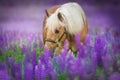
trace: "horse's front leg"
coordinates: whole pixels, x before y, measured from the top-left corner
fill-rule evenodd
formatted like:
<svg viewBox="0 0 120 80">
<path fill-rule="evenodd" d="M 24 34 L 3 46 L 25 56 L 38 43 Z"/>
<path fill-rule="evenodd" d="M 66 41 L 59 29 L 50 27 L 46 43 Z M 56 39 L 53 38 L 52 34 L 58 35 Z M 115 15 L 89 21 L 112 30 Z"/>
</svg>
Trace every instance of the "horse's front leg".
<svg viewBox="0 0 120 80">
<path fill-rule="evenodd" d="M 74 41 L 70 41 L 69 44 L 69 49 L 75 54 L 77 54 L 77 48 Z"/>
</svg>

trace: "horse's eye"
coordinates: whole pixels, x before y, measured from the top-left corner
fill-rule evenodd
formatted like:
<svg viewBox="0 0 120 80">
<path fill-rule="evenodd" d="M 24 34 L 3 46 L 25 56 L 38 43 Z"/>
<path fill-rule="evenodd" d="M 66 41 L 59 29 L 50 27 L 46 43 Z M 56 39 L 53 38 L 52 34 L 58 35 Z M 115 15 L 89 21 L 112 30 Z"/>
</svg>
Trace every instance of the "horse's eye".
<svg viewBox="0 0 120 80">
<path fill-rule="evenodd" d="M 57 35 L 59 32 L 59 30 L 56 29 L 55 32 Z"/>
</svg>

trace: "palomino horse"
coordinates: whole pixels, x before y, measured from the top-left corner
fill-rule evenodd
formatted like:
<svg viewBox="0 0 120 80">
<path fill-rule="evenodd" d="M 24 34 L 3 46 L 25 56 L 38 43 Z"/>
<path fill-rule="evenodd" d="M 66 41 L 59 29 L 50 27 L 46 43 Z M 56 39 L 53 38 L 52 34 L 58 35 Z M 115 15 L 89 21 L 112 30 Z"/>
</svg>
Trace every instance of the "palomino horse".
<svg viewBox="0 0 120 80">
<path fill-rule="evenodd" d="M 79 4 L 75 3 L 70 2 L 72 3 L 67 3 L 62 5 L 58 5 L 54 6 L 48 10 L 44 11 L 46 12 L 45 18 L 44 16 L 43 29 L 43 40 L 45 47 L 47 47 L 52 50 L 57 54 L 59 54 L 61 51 L 63 47 L 64 43 L 65 40 L 67 39 L 69 43 L 69 47 L 68 47 L 71 51 L 76 52 L 77 50 L 77 48 L 75 44 L 74 36 L 76 33 L 80 34 L 80 39 L 83 44 L 85 44 L 85 40 L 88 32 L 88 27 L 86 17 L 83 10 L 80 6 Z"/>
</svg>

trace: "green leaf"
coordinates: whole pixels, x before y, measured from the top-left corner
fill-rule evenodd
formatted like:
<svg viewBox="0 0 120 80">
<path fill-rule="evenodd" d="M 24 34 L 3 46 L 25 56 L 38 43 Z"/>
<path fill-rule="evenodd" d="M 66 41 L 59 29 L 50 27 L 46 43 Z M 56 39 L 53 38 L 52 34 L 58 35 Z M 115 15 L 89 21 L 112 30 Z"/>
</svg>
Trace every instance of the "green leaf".
<svg viewBox="0 0 120 80">
<path fill-rule="evenodd" d="M 18 63 L 19 61 L 23 61 L 24 57 L 25 56 L 21 54 L 21 55 L 16 56 L 15 58 L 15 62 Z"/>
<path fill-rule="evenodd" d="M 76 76 L 74 80 L 80 80 L 80 77 L 78 76 Z"/>
<path fill-rule="evenodd" d="M 4 61 L 6 56 L 5 53 L 2 53 L 0 56 L 0 61 Z"/>
<path fill-rule="evenodd" d="M 21 48 L 19 47 L 17 47 L 15 53 L 16 51 L 17 55 L 22 53 L 21 50 Z"/>
<path fill-rule="evenodd" d="M 97 67 L 96 70 L 96 75 L 100 77 L 103 72 L 103 71 L 102 67 Z"/>
<path fill-rule="evenodd" d="M 42 48 L 38 47 L 36 49 L 36 54 L 37 56 L 36 61 L 38 61 L 39 56 L 42 54 L 43 50 Z"/>
<path fill-rule="evenodd" d="M 14 51 L 12 50 L 10 50 L 6 53 L 8 53 L 8 57 L 12 57 L 14 55 Z"/>
<path fill-rule="evenodd" d="M 66 80 L 66 78 L 65 73 L 61 73 L 63 74 L 58 74 L 58 80 Z"/>
</svg>

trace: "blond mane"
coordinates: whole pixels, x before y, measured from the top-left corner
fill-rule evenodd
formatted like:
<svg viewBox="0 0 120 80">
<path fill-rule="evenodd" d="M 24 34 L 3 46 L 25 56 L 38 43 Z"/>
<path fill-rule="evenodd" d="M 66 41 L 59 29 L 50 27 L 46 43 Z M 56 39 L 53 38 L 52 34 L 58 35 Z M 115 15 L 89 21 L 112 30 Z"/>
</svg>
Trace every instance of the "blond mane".
<svg viewBox="0 0 120 80">
<path fill-rule="evenodd" d="M 55 13 L 54 13 L 47 19 L 46 23 L 46 27 L 48 27 L 51 31 L 55 32 L 54 31 L 56 28 L 57 27 L 59 26 L 66 27 L 67 31 L 72 34 L 74 34 L 81 31 L 83 28 L 85 24 L 84 23 L 85 19 L 86 21 L 86 17 L 83 10 L 80 6 L 79 4 L 72 2 L 73 3 L 68 3 L 61 5 L 61 7 L 57 9 Z M 64 20 L 62 23 L 58 18 L 58 16 L 57 16 L 59 12 L 61 13 L 63 18 L 64 18 Z"/>
</svg>

